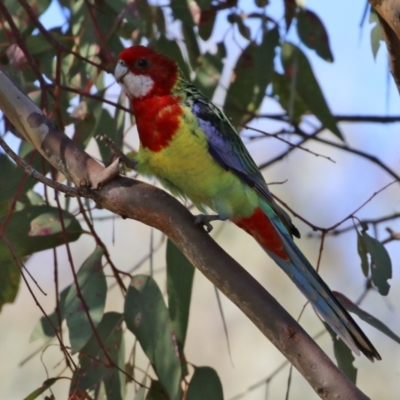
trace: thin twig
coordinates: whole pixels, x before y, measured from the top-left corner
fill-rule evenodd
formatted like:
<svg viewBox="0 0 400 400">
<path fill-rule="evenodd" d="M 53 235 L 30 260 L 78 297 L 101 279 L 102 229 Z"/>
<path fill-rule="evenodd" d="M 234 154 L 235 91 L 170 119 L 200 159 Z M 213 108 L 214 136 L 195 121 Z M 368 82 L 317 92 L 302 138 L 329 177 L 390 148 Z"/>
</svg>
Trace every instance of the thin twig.
<svg viewBox="0 0 400 400">
<path fill-rule="evenodd" d="M 7 246 L 16 264 L 20 270 L 21 275 L 24 281 L 27 288 L 36 304 L 39 308 L 52 328 L 58 341 L 63 352 L 65 357 L 69 359 L 75 370 L 77 367 L 74 361 L 70 355 L 60 336 L 59 336 L 57 328 L 54 326 L 53 322 L 49 317 L 41 305 L 33 291 L 28 281 L 25 276 L 24 271 L 24 266 L 15 248 L 4 234 L 2 238 Z"/>
<path fill-rule="evenodd" d="M 13 33 L 15 39 L 20 49 L 21 49 L 34 73 L 39 82 L 42 89 L 42 93 L 41 104 L 42 108 L 47 109 L 47 101 L 45 88 L 46 84 L 42 74 L 38 65 L 36 61 L 28 50 L 26 46 L 26 42 L 22 36 L 12 17 L 5 6 L 3 1 L 0 1 L 0 11 L 8 23 Z"/>
<path fill-rule="evenodd" d="M 372 199 L 392 185 L 399 181 L 396 179 L 375 192 L 364 202 L 351 213 L 346 217 L 341 220 L 330 227 L 326 228 L 320 227 L 312 223 L 306 219 L 296 212 L 277 196 L 273 194 L 273 197 L 281 204 L 286 208 L 294 215 L 310 227 L 314 231 L 319 231 L 323 233 L 323 234 L 334 230 L 343 223 L 349 219 L 354 218 L 354 215 L 369 203 Z"/>
<path fill-rule="evenodd" d="M 358 227 L 362 225 L 363 224 L 370 224 L 375 226 L 381 223 L 394 220 L 395 219 L 400 218 L 400 213 L 393 213 L 393 214 L 386 216 L 373 219 L 367 219 L 357 220 L 358 222 L 347 227 L 345 227 L 341 229 L 336 229 L 332 231 L 329 232 L 330 235 L 337 235 L 350 231 L 354 229 L 354 227 Z"/>
<path fill-rule="evenodd" d="M 0 145 L 9 156 L 14 160 L 16 164 L 26 172 L 29 176 L 45 185 L 50 187 L 69 196 L 74 197 L 84 197 L 93 198 L 95 197 L 94 192 L 84 190 L 65 185 L 53 180 L 46 177 L 37 171 L 14 152 L 7 144 L 0 135 Z"/>
<path fill-rule="evenodd" d="M 130 275 L 119 270 L 112 261 L 110 255 L 106 246 L 97 233 L 93 225 L 87 215 L 80 198 L 77 198 L 78 202 L 80 211 L 86 223 L 89 228 L 91 234 L 94 238 L 96 242 L 97 246 L 101 247 L 104 251 L 104 255 L 113 272 L 115 278 L 123 294 L 126 294 L 127 290 L 119 274 L 122 273 L 126 275 Z"/>
<path fill-rule="evenodd" d="M 272 137 L 287 144 L 293 149 L 298 148 L 317 157 L 321 157 L 326 159 L 334 163 L 336 162 L 331 158 L 331 157 L 320 154 L 313 151 L 307 148 L 303 147 L 301 143 L 295 143 L 297 144 L 292 143 L 289 141 L 278 136 L 280 132 L 273 134 L 268 133 L 262 130 L 254 128 L 250 126 L 244 125 L 243 127 L 249 130 L 257 132 L 262 134 L 265 136 Z M 259 168 L 263 168 L 262 166 Z M 254 137 L 249 137 L 252 138 Z"/>
<path fill-rule="evenodd" d="M 389 167 L 376 157 L 363 151 L 349 147 L 348 145 L 344 145 L 315 136 L 313 132 L 312 139 L 316 141 L 330 146 L 335 147 L 344 151 L 358 155 L 368 160 L 377 165 L 398 181 L 400 181 L 400 176 L 393 171 Z M 300 136 L 304 139 L 308 139 L 311 135 L 306 133 L 297 127 L 294 133 Z"/>
</svg>

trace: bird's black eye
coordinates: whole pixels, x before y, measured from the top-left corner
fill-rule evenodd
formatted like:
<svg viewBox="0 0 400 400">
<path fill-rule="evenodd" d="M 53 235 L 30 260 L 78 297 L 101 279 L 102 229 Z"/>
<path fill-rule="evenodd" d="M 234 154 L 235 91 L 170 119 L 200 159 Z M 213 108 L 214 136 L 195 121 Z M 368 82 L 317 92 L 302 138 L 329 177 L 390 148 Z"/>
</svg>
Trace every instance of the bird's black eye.
<svg viewBox="0 0 400 400">
<path fill-rule="evenodd" d="M 141 58 L 137 61 L 136 65 L 140 68 L 145 68 L 149 65 L 149 61 L 145 58 Z"/>
</svg>

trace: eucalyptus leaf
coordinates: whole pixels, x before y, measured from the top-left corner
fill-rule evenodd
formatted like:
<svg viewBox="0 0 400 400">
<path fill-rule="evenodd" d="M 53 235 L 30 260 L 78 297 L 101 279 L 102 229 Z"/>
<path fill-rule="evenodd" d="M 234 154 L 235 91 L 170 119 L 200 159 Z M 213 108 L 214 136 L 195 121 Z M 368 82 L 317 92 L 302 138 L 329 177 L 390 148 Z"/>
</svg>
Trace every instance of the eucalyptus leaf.
<svg viewBox="0 0 400 400">
<path fill-rule="evenodd" d="M 370 7 L 370 11 L 369 22 L 373 24 L 374 25 L 372 29 L 371 30 L 371 47 L 374 58 L 376 59 L 377 54 L 380 47 L 381 42 L 384 40 L 382 27 L 380 22 L 379 17 L 374 7 Z"/>
<path fill-rule="evenodd" d="M 148 358 L 152 364 L 154 370 L 160 381 L 172 400 L 181 400 L 181 377 L 182 373 L 181 368 L 175 333 L 173 331 L 168 310 L 165 304 L 160 290 L 155 282 L 150 276 L 142 275 L 133 276 L 131 285 L 126 296 L 124 311 L 126 325 L 131 332 L 135 335 Z"/>
<path fill-rule="evenodd" d="M 7 228 L 7 239 L 13 246 L 20 257 L 26 256 L 46 249 L 54 248 L 65 243 L 65 240 L 72 242 L 78 239 L 82 232 L 81 226 L 74 216 L 68 212 L 63 210 L 61 212 L 65 228 L 64 233 L 60 221 L 60 212 L 57 208 L 44 205 L 41 206 L 28 206 L 19 211 L 13 213 L 8 221 Z M 11 254 L 6 243 L 0 239 L 0 260 L 10 258 Z M 45 226 L 41 229 L 36 226 L 37 221 L 41 221 L 43 215 L 48 222 L 49 218 L 53 220 L 51 227 Z M 5 218 L 0 218 L 0 225 L 4 224 Z"/>
<path fill-rule="evenodd" d="M 209 367 L 195 367 L 195 371 L 189 384 L 186 400 L 224 400 L 223 391 L 221 382 L 215 370 Z"/>
<path fill-rule="evenodd" d="M 107 289 L 106 280 L 102 266 L 101 259 L 104 253 L 103 248 L 97 247 L 94 251 L 85 261 L 77 273 L 77 280 L 85 306 L 82 302 L 75 284 L 71 286 L 65 300 L 65 316 L 68 328 L 72 352 L 75 353 L 81 350 L 93 334 L 92 324 L 95 329 L 102 319 L 106 299 Z M 87 311 L 90 316 L 91 323 L 88 318 Z"/>
<path fill-rule="evenodd" d="M 115 400 L 123 400 L 125 391 L 125 375 L 116 368 L 124 368 L 124 357 L 123 334 L 122 329 L 123 315 L 115 312 L 110 312 L 104 314 L 102 319 L 96 328 L 97 334 L 92 336 L 80 352 L 79 357 L 79 368 L 74 371 L 74 375 L 71 383 L 70 393 L 73 393 L 76 388 L 87 390 L 95 390 L 103 381 L 107 398 Z M 108 365 L 110 359 L 116 365 Z M 100 339 L 102 346 L 98 343 Z M 104 352 L 107 351 L 107 358 Z"/>
<path fill-rule="evenodd" d="M 356 383 L 357 375 L 357 368 L 354 367 L 353 363 L 355 360 L 355 358 L 348 346 L 345 344 L 329 326 L 329 325 L 324 322 L 325 327 L 331 336 L 334 346 L 334 354 L 338 364 L 339 369 L 346 374 L 349 379 L 354 383 Z"/>
<path fill-rule="evenodd" d="M 330 47 L 328 34 L 321 19 L 312 11 L 305 9 L 300 9 L 297 15 L 297 28 L 299 36 L 303 43 L 308 47 L 316 51 L 319 56 L 326 61 L 333 62 L 333 56 Z"/>
<path fill-rule="evenodd" d="M 274 71 L 274 64 L 275 50 L 279 42 L 279 33 L 277 29 L 272 29 L 264 34 L 261 44 L 252 42 L 243 50 L 235 66 L 232 74 L 231 83 L 228 89 L 224 107 L 226 114 L 232 118 L 234 123 L 238 125 L 243 124 L 251 120 L 256 114 L 265 96 L 265 92 L 268 85 L 272 80 Z"/>
<path fill-rule="evenodd" d="M 307 105 L 312 113 L 317 117 L 326 128 L 330 130 L 338 137 L 343 140 L 342 135 L 330 110 L 317 80 L 314 75 L 312 68 L 305 54 L 296 46 L 290 43 L 286 42 L 282 45 L 281 58 L 286 76 L 291 80 L 292 86 L 293 100 L 296 93 L 300 96 Z M 288 109 L 289 115 L 291 115 L 291 108 Z"/>
<path fill-rule="evenodd" d="M 384 245 L 380 242 L 374 238 L 370 236 L 365 232 L 363 232 L 363 236 L 366 244 L 367 249 L 371 256 L 371 268 L 372 278 L 374 283 L 377 287 L 380 294 L 386 296 L 389 292 L 390 286 L 387 281 L 392 278 L 392 266 L 390 257 Z"/>
<path fill-rule="evenodd" d="M 361 261 L 361 265 L 362 271 L 365 277 L 368 277 L 370 268 L 369 267 L 369 263 L 367 253 L 368 255 L 368 249 L 364 239 L 362 235 L 357 231 L 357 248 Z"/>
<path fill-rule="evenodd" d="M 61 324 L 65 317 L 65 302 L 68 292 L 70 289 L 71 285 L 69 285 L 61 292 L 59 302 L 59 314 L 56 310 L 49 314 L 47 318 L 43 315 L 35 326 L 31 334 L 30 339 L 30 343 L 38 339 L 42 339 L 46 341 L 54 337 L 56 332 L 55 332 L 54 328 L 60 328 Z"/>
<path fill-rule="evenodd" d="M 18 293 L 21 277 L 20 271 L 13 259 L 9 258 L 10 259 L 0 259 L 1 268 L 0 269 L 0 312 L 4 304 L 13 303 Z"/>
<path fill-rule="evenodd" d="M 56 378 L 50 378 L 45 381 L 40 388 L 37 389 L 32 392 L 26 397 L 25 396 L 24 400 L 32 400 L 36 399 L 42 394 L 46 391 L 56 382 L 60 379 L 62 379 L 62 377 L 58 377 Z"/>
<path fill-rule="evenodd" d="M 335 296 L 347 310 L 355 314 L 364 321 L 370 325 L 377 329 L 396 342 L 400 344 L 400 337 L 392 331 L 384 324 L 376 318 L 362 309 L 341 293 L 335 291 L 333 292 Z"/>
</svg>

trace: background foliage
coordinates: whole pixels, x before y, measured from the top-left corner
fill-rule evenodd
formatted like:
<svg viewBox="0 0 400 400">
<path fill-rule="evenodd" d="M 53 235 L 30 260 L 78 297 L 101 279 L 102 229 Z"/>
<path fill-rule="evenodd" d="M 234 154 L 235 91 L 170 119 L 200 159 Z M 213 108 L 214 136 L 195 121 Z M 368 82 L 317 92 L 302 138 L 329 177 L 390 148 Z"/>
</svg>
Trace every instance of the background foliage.
<svg viewBox="0 0 400 400">
<path fill-rule="evenodd" d="M 338 285 L 350 310 L 398 343 L 391 320 L 395 314 L 379 296 L 390 293 L 392 247 L 382 245 L 398 240 L 396 230 L 398 183 L 373 196 L 398 178 L 398 160 L 391 157 L 396 142 L 380 143 L 387 129 L 367 136 L 349 126 L 348 122 L 388 122 L 391 118 L 367 115 L 368 106 L 358 108 L 364 115 L 334 114 L 324 90 L 325 74 L 317 77 L 313 66 L 335 69 L 335 53 L 325 23 L 312 8 L 298 6 L 295 1 L 212 1 L 128 2 L 121 0 L 89 1 L 6 0 L 0 6 L 0 62 L 9 75 L 62 128 L 79 144 L 107 164 L 112 154 L 96 136 L 105 134 L 128 152 L 137 148 L 133 117 L 127 114 L 126 100 L 116 87 L 112 75 L 118 53 L 131 43 L 148 45 L 176 59 L 187 77 L 222 108 L 239 128 L 262 169 L 281 183 L 289 175 L 288 170 L 296 170 L 288 185 L 275 185 L 272 190 L 288 200 L 304 236 L 314 230 L 309 256 L 317 265 L 331 267 L 327 276 L 354 276 L 355 284 L 348 293 Z M 259 398 L 275 382 L 281 397 L 289 387 L 276 359 L 267 369 L 260 363 L 258 376 L 244 377 L 243 369 L 261 349 L 266 360 L 274 350 L 258 346 L 235 357 L 236 336 L 232 306 L 225 304 L 226 318 L 222 320 L 216 304 L 206 311 L 198 309 L 194 269 L 171 242 L 151 230 L 126 222 L 95 208 L 93 203 L 64 198 L 30 179 L 0 152 L 0 303 L 6 313 L 21 288 L 21 275 L 32 294 L 25 306 L 34 312 L 36 300 L 43 313 L 30 336 L 39 350 L 29 363 L 40 369 L 40 355 L 43 359 L 43 379 L 29 383 L 23 393 L 33 400 L 49 389 L 78 398 L 178 399 L 186 392 L 186 399 L 222 399 L 223 387 L 229 398 Z M 281 288 L 279 272 L 261 272 L 268 261 L 253 256 L 249 237 L 235 239 L 232 225 L 218 225 L 215 235 L 229 249 L 264 282 L 269 281 L 280 302 L 304 304 L 302 296 Z M 43 173 L 62 180 L 28 144 L 17 139 L 18 134 L 4 117 L 1 134 L 18 150 L 18 154 Z M 216 361 L 211 360 L 210 340 L 216 340 L 216 357 L 237 367 L 242 378 L 233 384 L 233 373 L 223 373 L 222 386 Z M 358 379 L 351 354 L 335 340 L 335 354 L 342 369 L 354 380 Z M 374 26 L 371 32 L 371 59 L 378 54 L 380 34 L 376 16 L 364 2 L 359 2 L 359 18 L 365 9 Z M 380 345 L 387 337 L 381 334 L 372 337 L 394 377 L 394 352 Z M 365 311 L 377 302 L 384 305 L 377 321 L 357 306 L 368 296 Z M 315 218 L 318 195 L 341 189 L 339 193 L 321 200 L 326 217 Z M 377 364 L 364 367 L 385 383 L 385 369 Z M 359 179 L 339 187 L 345 169 L 352 169 Z M 242 340 L 250 347 L 254 333 L 246 320 L 247 327 Z M 199 348 L 204 358 L 185 348 L 186 339 Z M 231 339 L 212 337 L 216 331 L 223 333 L 226 321 Z M 346 105 L 346 88 L 335 75 L 341 98 Z M 304 177 L 312 184 L 305 189 L 292 181 Z M 309 309 L 303 326 L 316 322 L 315 315 Z M 299 397 L 293 392 L 290 398 L 302 398 L 301 383 L 294 380 Z M 30 276 L 28 272 L 35 261 L 41 268 Z M 338 253 L 350 241 L 349 249 L 343 257 Z M 331 234 L 340 235 L 336 245 L 330 240 Z M 44 299 L 43 291 L 51 295 L 52 305 Z M 50 281 L 37 276 L 52 275 Z M 25 357 L 30 352 L 23 342 Z M 374 199 L 385 195 L 378 205 Z M 329 339 L 325 346 L 332 352 Z M 334 267 L 344 262 L 346 268 Z M 380 172 L 369 176 L 371 170 Z"/>
</svg>

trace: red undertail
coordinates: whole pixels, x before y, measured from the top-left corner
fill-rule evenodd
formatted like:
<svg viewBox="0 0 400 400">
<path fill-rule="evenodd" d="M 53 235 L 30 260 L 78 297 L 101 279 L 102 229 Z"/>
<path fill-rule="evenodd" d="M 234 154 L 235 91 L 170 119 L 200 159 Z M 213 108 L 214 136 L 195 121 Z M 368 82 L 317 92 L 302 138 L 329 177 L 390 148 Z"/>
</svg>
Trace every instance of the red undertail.
<svg viewBox="0 0 400 400">
<path fill-rule="evenodd" d="M 261 208 L 258 207 L 250 217 L 238 219 L 232 219 L 233 222 L 239 227 L 243 229 L 248 233 L 265 249 L 273 253 L 284 260 L 290 260 L 284 248 L 280 238 L 275 228 L 269 219 L 264 213 Z"/>
</svg>

